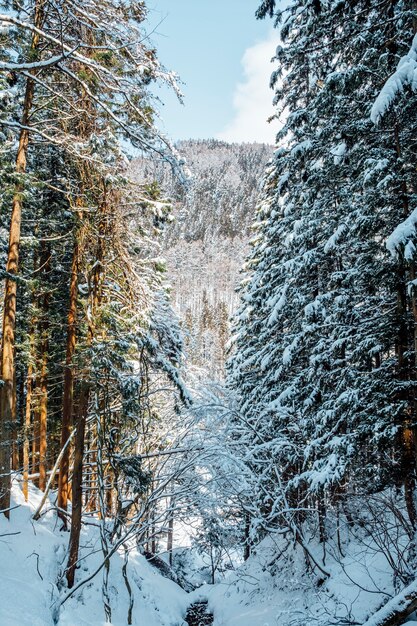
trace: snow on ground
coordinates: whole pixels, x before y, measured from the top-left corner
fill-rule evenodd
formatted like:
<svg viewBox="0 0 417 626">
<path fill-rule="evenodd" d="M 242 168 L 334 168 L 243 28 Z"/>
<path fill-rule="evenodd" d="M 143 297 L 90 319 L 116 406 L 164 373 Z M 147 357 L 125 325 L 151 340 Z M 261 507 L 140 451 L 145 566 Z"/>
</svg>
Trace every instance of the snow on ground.
<svg viewBox="0 0 417 626">
<path fill-rule="evenodd" d="M 149 564 L 134 546 L 130 546 L 127 572 L 134 599 L 132 623 L 137 626 L 185 626 L 184 617 L 189 606 L 199 600 L 208 600 L 210 610 L 214 615 L 214 626 L 326 626 L 343 621 L 348 617 L 355 623 L 363 623 L 395 594 L 392 572 L 383 553 L 373 548 L 366 537 L 358 535 L 343 546 L 344 556 L 336 559 L 336 552 L 327 554 L 326 567 L 331 576 L 326 580 L 312 572 L 307 573 L 305 556 L 299 548 L 282 549 L 289 538 L 266 539 L 257 548 L 256 553 L 236 571 L 228 572 L 216 585 L 204 584 L 189 594 Z M 0 515 L 0 626 L 52 626 L 55 622 L 60 626 L 102 626 L 106 624 L 102 596 L 103 571 L 84 585 L 58 609 L 60 600 L 67 592 L 65 586 L 58 589 L 57 584 L 67 560 L 68 533 L 60 530 L 61 524 L 49 503 L 39 521 L 34 522 L 31 517 L 42 496 L 36 488 L 30 487 L 29 504 L 25 503 L 19 487 L 16 483 L 13 489 L 13 504 L 17 507 L 11 513 L 11 523 Z M 108 587 L 113 626 L 127 625 L 129 597 L 122 571 L 125 553 L 121 550 L 112 557 Z M 77 581 L 88 577 L 102 561 L 98 520 L 91 516 L 81 532 L 81 565 L 77 573 Z M 200 564 L 199 557 L 189 552 L 190 567 L 185 563 L 188 574 Z M 315 558 L 320 560 L 322 547 L 311 545 Z"/>
<path fill-rule="evenodd" d="M 362 541 L 352 541 L 343 559 L 338 561 L 328 557 L 326 563 L 331 576 L 326 580 L 311 572 L 307 574 L 305 558 L 301 550 L 295 548 L 291 559 L 280 558 L 271 566 L 274 555 L 280 553 L 279 547 L 272 539 L 267 539 L 258 547 L 256 555 L 252 557 L 237 572 L 233 572 L 221 583 L 194 591 L 195 596 L 204 592 L 209 601 L 209 608 L 214 614 L 214 626 L 329 626 L 336 623 L 346 623 L 346 617 L 358 624 L 362 623 L 395 593 L 392 583 L 392 573 L 383 554 L 372 550 L 364 554 Z M 320 558 L 318 545 L 314 557 Z M 269 573 L 275 568 L 276 574 Z"/>
<path fill-rule="evenodd" d="M 25 503 L 20 490 L 16 485 L 13 490 L 13 505 L 19 506 L 11 512 L 11 523 L 0 515 L 0 626 L 49 626 L 54 624 L 53 616 L 58 605 L 57 601 L 60 594 L 56 584 L 59 574 L 66 562 L 69 532 L 60 532 L 61 525 L 54 512 L 46 506 L 46 512 L 39 521 L 34 522 L 31 517 L 42 495 L 34 486 L 30 489 L 29 504 Z M 134 548 L 130 551 L 127 571 L 134 598 L 132 624 L 139 626 L 185 626 L 183 618 L 190 601 L 188 594 L 175 583 L 161 576 Z M 61 626 L 100 626 L 106 623 L 101 594 L 103 576 L 101 571 L 93 580 L 82 587 L 60 609 L 57 624 Z M 127 624 L 129 598 L 122 572 L 124 556 L 123 551 L 111 557 L 109 586 L 113 626 L 123 626 Z M 83 560 L 77 574 L 77 581 L 88 576 L 102 561 L 99 532 L 97 526 L 84 526 L 81 540 Z"/>
</svg>

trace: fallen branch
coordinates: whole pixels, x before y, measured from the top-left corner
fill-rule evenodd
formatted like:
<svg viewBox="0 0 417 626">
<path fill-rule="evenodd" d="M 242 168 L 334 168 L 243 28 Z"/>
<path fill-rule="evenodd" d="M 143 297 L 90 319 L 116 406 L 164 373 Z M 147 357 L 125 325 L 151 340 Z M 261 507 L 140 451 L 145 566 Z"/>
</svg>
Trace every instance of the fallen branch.
<svg viewBox="0 0 417 626">
<path fill-rule="evenodd" d="M 417 580 L 415 580 L 398 594 L 391 599 L 362 625 L 365 626 L 398 626 L 403 623 L 406 618 L 417 609 Z"/>
</svg>

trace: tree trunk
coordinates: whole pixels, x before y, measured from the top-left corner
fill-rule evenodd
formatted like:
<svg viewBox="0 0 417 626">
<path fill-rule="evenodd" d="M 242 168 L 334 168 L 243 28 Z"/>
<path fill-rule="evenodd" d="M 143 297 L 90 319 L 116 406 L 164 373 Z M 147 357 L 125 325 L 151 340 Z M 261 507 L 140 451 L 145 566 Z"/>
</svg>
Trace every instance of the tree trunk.
<svg viewBox="0 0 417 626">
<path fill-rule="evenodd" d="M 33 515 L 33 520 L 38 520 L 40 517 L 42 509 L 47 499 L 49 492 L 52 487 L 57 471 L 58 473 L 60 463 L 64 454 L 66 450 L 69 446 L 72 436 L 77 432 L 73 431 L 59 454 L 54 466 L 51 472 L 44 494 L 41 501 Z"/>
<path fill-rule="evenodd" d="M 47 388 L 47 354 L 48 342 L 47 337 L 43 337 L 41 347 L 41 361 L 40 384 L 39 415 L 39 489 L 45 491 L 47 479 L 47 401 L 48 397 Z M 45 329 L 43 333 L 47 332 Z"/>
<path fill-rule="evenodd" d="M 77 567 L 82 518 L 82 493 L 83 463 L 85 432 L 88 409 L 89 397 L 89 385 L 84 381 L 80 390 L 80 395 L 78 409 L 78 417 L 75 425 L 77 430 L 75 438 L 74 453 L 74 460 L 72 482 L 72 505 L 71 528 L 69 544 L 69 556 L 66 575 L 68 587 L 71 588 L 74 584 L 76 565 Z"/>
<path fill-rule="evenodd" d="M 243 557 L 245 561 L 249 559 L 251 552 L 251 542 L 250 538 L 251 522 L 251 517 L 249 513 L 245 511 L 245 534 L 244 553 Z"/>
<path fill-rule="evenodd" d="M 44 290 L 40 298 L 40 314 L 39 333 L 40 337 L 39 354 L 39 394 L 38 409 L 39 431 L 39 488 L 44 492 L 46 488 L 47 478 L 47 423 L 48 401 L 48 359 L 49 337 L 49 294 L 47 286 L 44 284 Z M 42 275 L 46 278 L 50 268 L 50 251 L 43 242 L 40 263 L 40 267 L 43 268 Z"/>
<path fill-rule="evenodd" d="M 23 186 L 21 182 L 17 185 L 13 199 L 6 270 L 8 275 L 5 283 L 3 320 L 1 376 L 3 383 L 1 390 L 0 419 L 0 510 L 4 510 L 6 517 L 9 517 L 11 480 L 10 465 L 11 455 L 10 438 L 16 416 L 14 412 L 14 381 L 15 363 L 14 359 L 16 308 L 17 284 L 16 279 L 18 271 L 22 205 L 22 198 Z M 27 130 L 22 130 L 20 134 L 16 165 L 16 173 L 23 174 L 26 169 L 26 160 L 29 135 Z M 32 80 L 27 80 L 22 123 L 26 126 L 32 105 L 34 92 L 34 84 Z"/>
<path fill-rule="evenodd" d="M 73 359 L 75 351 L 76 341 L 77 296 L 79 253 L 78 241 L 74 241 L 74 245 L 72 261 L 69 295 L 69 305 L 67 323 L 66 356 L 64 374 L 63 399 L 61 434 L 61 449 L 63 449 L 70 435 L 72 419 L 73 404 L 74 382 Z M 69 472 L 70 450 L 69 445 L 65 449 L 60 466 L 58 490 L 58 505 L 59 509 L 67 511 L 69 492 Z M 58 514 L 62 520 L 66 529 L 67 527 L 67 521 L 66 516 L 58 511 Z"/>
<path fill-rule="evenodd" d="M 36 359 L 36 354 L 35 357 L 35 373 L 33 383 L 32 395 L 34 404 L 33 415 L 33 431 L 32 454 L 32 473 L 36 475 L 33 480 L 35 485 L 39 487 L 39 453 L 40 431 L 39 406 L 39 386 L 40 388 L 39 374 L 36 370 L 39 364 Z"/>
<path fill-rule="evenodd" d="M 19 460 L 18 437 L 18 424 L 17 401 L 16 369 L 15 367 L 13 378 L 13 404 L 12 413 L 14 417 L 12 432 L 12 444 L 11 465 L 12 469 L 15 473 L 19 468 Z"/>
<path fill-rule="evenodd" d="M 90 394 L 90 382 L 85 378 L 89 375 L 84 373 L 84 378 L 80 382 L 80 391 L 78 407 L 78 415 L 75 424 L 77 430 L 75 439 L 74 454 L 74 463 L 72 481 L 72 511 L 69 547 L 69 556 L 67 568 L 67 581 L 69 589 L 74 585 L 76 565 L 78 560 L 79 544 L 82 520 L 82 505 L 83 461 L 86 426 Z M 99 236 L 96 257 L 96 261 L 93 267 L 92 288 L 90 295 L 91 309 L 91 316 L 88 320 L 88 330 L 86 343 L 87 347 L 91 345 L 94 335 L 94 327 L 95 317 L 100 300 L 100 296 L 102 273 L 102 264 L 104 243 Z"/>
<path fill-rule="evenodd" d="M 167 550 L 169 557 L 169 563 L 171 567 L 173 564 L 173 549 L 174 527 L 174 500 L 175 499 L 171 498 L 168 524 L 167 545 Z"/>
<path fill-rule="evenodd" d="M 404 417 L 401 431 L 402 459 L 401 470 L 404 487 L 404 494 L 408 515 L 411 525 L 415 530 L 417 522 L 417 513 L 415 503 L 416 475 L 416 430 L 415 419 L 416 403 L 414 398 L 408 398 L 409 406 Z M 409 348 L 409 338 L 407 328 L 407 316 L 408 312 L 407 299 L 407 283 L 409 278 L 406 274 L 406 270 L 401 260 L 398 274 L 397 305 L 399 320 L 399 326 L 397 350 L 398 368 L 400 379 L 407 381 L 415 379 L 415 360 L 407 359 L 406 355 Z M 404 180 L 401 184 L 401 201 L 403 209 L 402 219 L 407 219 L 410 211 L 407 186 Z M 394 133 L 395 149 L 399 160 L 402 156 L 399 129 L 397 122 L 394 127 Z M 416 347 L 414 335 L 412 348 Z M 413 267 L 410 272 L 413 274 Z"/>
<path fill-rule="evenodd" d="M 404 487 L 404 495 L 408 516 L 412 527 L 416 529 L 417 515 L 414 499 L 416 484 L 415 431 L 414 421 L 412 417 L 412 412 L 415 407 L 415 402 L 410 399 L 410 405 L 406 411 L 402 421 L 401 436 L 401 477 Z M 398 365 L 398 374 L 400 379 L 406 381 L 411 379 L 413 375 L 411 371 L 410 363 L 406 356 L 408 349 L 407 312 L 406 280 L 404 267 L 402 265 L 399 271 L 398 286 L 397 303 L 399 318 L 399 329 L 396 349 Z"/>
<path fill-rule="evenodd" d="M 114 501 L 113 495 L 115 491 L 113 486 L 115 481 L 111 472 L 108 468 L 106 475 L 106 483 L 107 487 L 106 494 L 106 515 L 110 518 L 113 514 L 113 510 L 114 506 L 113 499 Z"/>
<path fill-rule="evenodd" d="M 0 397 L 0 508 L 9 519 L 11 479 L 10 464 L 11 449 L 10 444 L 10 434 L 16 417 L 13 412 L 14 379 L 15 365 L 14 355 L 16 312 L 17 284 L 16 280 L 19 266 L 19 251 L 21 227 L 23 191 L 24 187 L 23 182 L 19 181 L 16 186 L 15 192 L 13 197 L 6 268 L 7 276 L 5 283 L 2 339 L 1 350 L 1 377 L 3 381 Z M 23 128 L 20 133 L 16 161 L 16 171 L 18 175 L 24 175 L 26 168 L 29 134 L 27 128 Z M 23 105 L 22 126 L 28 127 L 34 96 L 34 81 L 29 77 L 27 80 Z M 44 0 L 38 0 L 35 7 L 34 25 L 39 29 L 42 25 Z M 31 56 L 34 57 L 39 44 L 39 34 L 35 32 L 32 37 L 31 48 Z"/>
<path fill-rule="evenodd" d="M 396 596 L 392 598 L 380 609 L 365 622 L 364 622 L 363 626 L 398 626 L 404 622 L 417 608 L 417 583 L 414 581 Z"/>
<path fill-rule="evenodd" d="M 29 438 L 30 434 L 31 414 L 32 390 L 32 364 L 29 363 L 27 375 L 26 390 L 25 415 L 23 451 L 23 494 L 26 502 L 28 499 L 28 487 L 29 465 L 29 460 L 30 442 Z"/>
</svg>

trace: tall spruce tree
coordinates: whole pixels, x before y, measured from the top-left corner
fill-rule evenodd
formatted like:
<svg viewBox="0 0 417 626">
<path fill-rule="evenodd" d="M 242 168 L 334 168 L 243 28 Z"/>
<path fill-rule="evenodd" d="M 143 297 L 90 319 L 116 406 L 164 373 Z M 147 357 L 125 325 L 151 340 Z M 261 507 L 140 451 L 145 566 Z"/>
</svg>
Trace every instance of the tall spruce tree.
<svg viewBox="0 0 417 626">
<path fill-rule="evenodd" d="M 282 46 L 277 49 L 277 69 L 272 76 L 278 113 L 287 117 L 277 137 L 278 147 L 265 179 L 263 196 L 258 211 L 248 275 L 242 286 L 242 304 L 235 327 L 235 354 L 230 363 L 231 381 L 240 395 L 240 419 L 234 422 L 234 431 L 259 493 L 257 513 L 265 529 L 291 527 L 302 543 L 299 529 L 308 511 L 318 511 L 320 538 L 325 539 L 325 509 L 353 493 L 372 492 L 393 484 L 403 484 L 410 523 L 417 522 L 413 498 L 415 474 L 415 343 L 413 270 L 405 267 L 401 254 L 394 259 L 387 248 L 392 231 L 409 213 L 415 198 L 413 130 L 417 125 L 415 97 L 407 93 L 377 129 L 370 121 L 370 110 L 381 87 L 407 49 L 412 38 L 415 13 L 412 3 L 327 2 L 293 1 L 280 15 L 273 2 L 263 2 L 257 16 L 275 15 L 281 29 Z"/>
</svg>

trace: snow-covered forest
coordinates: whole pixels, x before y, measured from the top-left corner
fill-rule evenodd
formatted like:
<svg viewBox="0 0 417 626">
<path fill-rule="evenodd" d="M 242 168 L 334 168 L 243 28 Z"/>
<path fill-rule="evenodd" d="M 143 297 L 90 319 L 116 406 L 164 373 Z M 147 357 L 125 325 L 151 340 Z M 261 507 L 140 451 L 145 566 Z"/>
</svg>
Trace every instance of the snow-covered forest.
<svg viewBox="0 0 417 626">
<path fill-rule="evenodd" d="M 276 144 L 227 142 L 213 138 L 172 141 L 161 130 L 159 85 L 182 98 L 176 67 L 165 69 L 152 38 L 151 3 L 134 0 L 0 0 L 0 303 L 2 320 L 0 363 L 0 626 L 187 626 L 396 626 L 417 624 L 417 4 L 412 0 L 267 0 L 242 3 L 242 9 L 275 28 L 280 40 L 271 65 L 271 100 L 275 109 Z"/>
<path fill-rule="evenodd" d="M 188 367 L 200 368 L 202 378 L 224 380 L 227 345 L 230 338 L 229 320 L 238 307 L 239 299 L 237 290 L 240 280 L 240 271 L 249 252 L 251 229 L 260 187 L 265 168 L 273 153 L 272 146 L 252 144 L 229 144 L 213 140 L 203 141 L 185 141 L 177 144 L 177 149 L 186 162 L 192 176 L 186 185 L 180 183 L 170 167 L 154 159 L 134 161 L 131 166 L 137 180 L 156 181 L 171 203 L 171 225 L 164 230 L 162 244 L 168 279 L 172 289 L 171 300 L 174 309 L 183 324 L 183 337 Z"/>
</svg>

